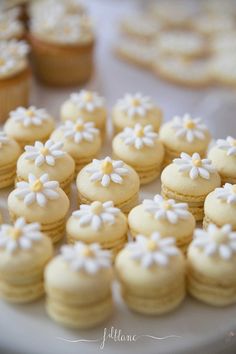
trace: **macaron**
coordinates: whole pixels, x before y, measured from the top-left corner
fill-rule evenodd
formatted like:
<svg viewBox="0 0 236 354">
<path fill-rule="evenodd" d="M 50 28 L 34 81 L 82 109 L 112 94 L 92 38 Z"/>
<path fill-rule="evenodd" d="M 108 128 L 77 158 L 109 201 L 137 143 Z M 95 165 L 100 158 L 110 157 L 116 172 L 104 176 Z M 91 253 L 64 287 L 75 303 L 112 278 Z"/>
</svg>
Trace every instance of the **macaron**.
<svg viewBox="0 0 236 354">
<path fill-rule="evenodd" d="M 236 139 L 230 136 L 225 139 L 218 139 L 215 144 L 209 152 L 208 156 L 211 160 L 213 165 L 221 176 L 222 184 L 229 183 L 236 184 Z"/>
<path fill-rule="evenodd" d="M 177 203 L 172 199 L 165 200 L 161 195 L 157 194 L 153 199 L 144 199 L 142 203 L 131 210 L 128 216 L 128 223 L 130 232 L 133 238 L 140 234 L 150 237 L 150 235 L 156 231 L 160 233 L 162 237 L 167 237 L 170 235 L 175 238 L 177 248 L 178 247 L 185 253 L 190 242 L 191 242 L 196 223 L 193 215 L 189 212 L 187 203 Z"/>
<path fill-rule="evenodd" d="M 140 123 L 143 126 L 150 124 L 153 126 L 154 131 L 158 132 L 162 121 L 162 112 L 159 107 L 156 106 L 148 96 L 143 96 L 140 92 L 135 94 L 127 94 L 122 98 L 118 100 L 113 109 L 112 114 L 113 125 L 115 133 L 119 133 L 121 131 L 126 127 L 134 127 L 136 123 Z"/>
<path fill-rule="evenodd" d="M 231 184 L 227 183 L 221 188 L 217 188 L 206 197 L 204 205 L 204 216 L 203 225 L 206 230 L 209 224 L 214 224 L 220 227 L 226 224 L 230 224 L 235 232 L 236 230 L 236 185 Z"/>
<path fill-rule="evenodd" d="M 102 146 L 100 131 L 95 127 L 93 122 L 84 122 L 82 118 L 78 118 L 75 122 L 67 120 L 64 124 L 58 127 L 51 135 L 51 139 L 57 142 L 63 142 L 63 150 L 67 152 L 74 159 L 75 163 L 75 172 L 78 173 L 83 167 L 91 162 L 95 158 L 99 155 Z"/>
<path fill-rule="evenodd" d="M 53 249 L 51 240 L 47 236 L 40 232 L 40 224 L 36 223 L 27 224 L 24 218 L 19 218 L 15 221 L 14 225 L 4 224 L 0 226 L 0 297 L 8 302 L 19 303 L 26 303 L 36 300 L 44 294 L 44 269 L 46 265 L 53 256 Z"/>
<path fill-rule="evenodd" d="M 159 233 L 154 233 L 148 238 L 139 234 L 135 241 L 128 244 L 117 256 L 115 262 L 116 273 L 121 287 L 121 293 L 124 301 L 130 309 L 139 313 L 147 315 L 160 315 L 172 311 L 181 304 L 185 297 L 185 262 L 184 257 L 175 245 L 175 239 L 170 237 L 162 239 Z"/>
<path fill-rule="evenodd" d="M 230 305 L 236 303 L 236 280 L 235 276 L 236 268 L 236 232 L 232 231 L 231 225 L 227 224 L 220 228 L 210 223 L 206 231 L 199 229 L 195 230 L 195 237 L 188 250 L 187 263 L 187 282 L 188 292 L 195 298 L 203 302 L 217 307 Z"/>
<path fill-rule="evenodd" d="M 104 159 L 98 160 L 94 158 L 93 162 L 83 168 L 79 173 L 76 180 L 76 184 L 78 192 L 78 198 L 79 204 L 90 204 L 94 201 L 106 202 L 107 201 L 113 201 L 115 207 L 116 207 L 126 214 L 135 206 L 138 204 L 140 182 L 139 177 L 133 168 L 121 161 L 117 160 L 112 160 L 109 156 Z"/>
<path fill-rule="evenodd" d="M 27 181 L 30 172 L 38 178 L 43 174 L 47 173 L 51 180 L 55 180 L 59 182 L 61 188 L 69 195 L 71 187 L 71 184 L 74 178 L 75 166 L 74 160 L 72 158 L 69 154 L 62 150 L 63 146 L 63 143 L 59 141 L 48 140 L 45 144 L 41 142 L 36 141 L 34 145 L 25 145 L 25 151 L 19 158 L 17 162 L 17 181 Z"/>
<path fill-rule="evenodd" d="M 62 121 L 70 120 L 77 121 L 78 117 L 82 117 L 84 121 L 89 122 L 94 122 L 96 128 L 100 130 L 102 138 L 104 138 L 106 130 L 106 126 L 107 112 L 105 104 L 104 98 L 100 96 L 95 92 L 86 90 L 82 90 L 78 92 L 71 94 L 68 100 L 67 100 L 62 104 L 60 112 Z"/>
<path fill-rule="evenodd" d="M 44 174 L 38 178 L 32 174 L 29 174 L 27 183 L 26 181 L 16 182 L 16 188 L 8 195 L 8 207 L 11 219 L 15 220 L 19 217 L 24 217 L 28 223 L 37 222 L 41 224 L 41 231 L 51 238 L 54 243 L 60 240 L 64 235 L 66 218 L 69 208 L 69 199 L 63 190 L 59 186 L 59 182 L 50 180 L 48 174 Z"/>
<path fill-rule="evenodd" d="M 127 224 L 127 217 L 122 213 L 120 209 L 115 207 L 112 201 L 109 201 L 102 203 L 98 201 L 94 201 L 91 205 L 81 204 L 79 209 L 73 212 L 69 219 L 67 220 L 66 229 L 67 239 L 68 243 L 74 243 L 78 241 L 82 241 L 86 244 L 99 243 L 102 249 L 106 249 L 112 252 L 113 258 L 122 249 L 127 240 L 128 225 Z"/>
<path fill-rule="evenodd" d="M 15 178 L 16 174 L 16 168 L 17 160 L 21 153 L 21 151 L 20 147 L 17 142 L 13 139 L 9 137 L 3 132 L 1 130 L 0 135 L 0 189 L 3 188 L 13 185 L 14 183 Z"/>
<path fill-rule="evenodd" d="M 202 159 L 198 153 L 195 153 L 191 156 L 185 153 L 181 153 L 180 158 L 174 159 L 173 162 L 164 169 L 161 175 L 162 190 L 162 194 L 165 199 L 173 199 L 179 202 L 184 202 L 188 203 L 190 212 L 192 213 L 197 221 L 201 221 L 203 218 L 203 208 L 205 199 L 208 194 L 221 185 L 221 180 L 219 175 L 212 165 L 210 159 Z"/>
<path fill-rule="evenodd" d="M 30 108 L 19 107 L 15 110 L 11 112 L 9 118 L 4 125 L 4 129 L 7 135 L 11 138 L 17 141 L 22 148 L 26 145 L 31 145 L 37 140 L 44 142 L 48 139 L 54 128 L 55 123 L 53 119 L 45 109 L 39 109 L 33 106 L 28 107 Z"/>
<path fill-rule="evenodd" d="M 127 127 L 120 133 L 116 135 L 112 142 L 113 156 L 114 158 L 123 160 L 126 163 L 133 167 L 138 174 L 140 179 L 140 184 L 146 184 L 151 182 L 157 178 L 160 174 L 162 163 L 164 159 L 164 148 L 162 142 L 158 138 L 158 134 L 153 131 L 153 127 L 149 125 L 143 127 L 141 124 L 137 123 L 133 128 Z"/>
<path fill-rule="evenodd" d="M 49 316 L 55 321 L 64 326 L 83 329 L 93 327 L 105 321 L 111 314 L 113 309 L 111 290 L 112 272 L 110 255 L 109 251 L 102 250 L 98 244 L 87 245 L 78 241 L 75 245 L 66 245 L 61 248 L 61 253 L 50 262 L 46 268 L 45 273 L 45 285 L 47 297 L 46 305 Z"/>
<path fill-rule="evenodd" d="M 199 153 L 201 157 L 205 157 L 207 153 L 207 149 L 211 139 L 211 136 L 205 124 L 204 125 L 201 118 L 192 118 L 190 114 L 186 113 L 182 117 L 178 116 L 174 116 L 172 120 L 162 125 L 160 132 L 160 139 L 164 145 L 165 149 L 165 165 L 171 163 L 173 159 L 179 156 L 181 152 L 185 152 L 191 155 L 195 152 Z"/>
</svg>

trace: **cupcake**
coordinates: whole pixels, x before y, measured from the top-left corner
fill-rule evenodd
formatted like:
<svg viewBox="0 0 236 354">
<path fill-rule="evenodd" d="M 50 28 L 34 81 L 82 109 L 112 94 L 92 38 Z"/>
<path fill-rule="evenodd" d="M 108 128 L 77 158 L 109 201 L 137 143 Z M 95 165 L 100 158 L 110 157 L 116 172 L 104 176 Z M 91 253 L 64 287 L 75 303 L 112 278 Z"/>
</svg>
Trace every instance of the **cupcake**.
<svg viewBox="0 0 236 354">
<path fill-rule="evenodd" d="M 139 188 L 140 184 L 139 177 L 133 168 L 119 160 L 112 160 L 109 156 L 101 160 L 94 159 L 92 163 L 84 167 L 78 174 L 76 182 L 78 193 L 79 204 L 90 204 L 94 201 L 106 202 L 107 201 L 113 201 L 114 205 L 122 210 L 122 212 L 127 213 L 135 206 L 137 205 L 139 197 Z"/>
<path fill-rule="evenodd" d="M 144 314 L 151 315 L 159 315 L 174 310 L 182 302 L 185 297 L 185 262 L 182 253 L 176 248 L 174 239 L 170 237 L 166 238 L 161 238 L 158 232 L 151 234 L 150 238 L 140 235 L 137 236 L 136 241 L 128 244 L 118 255 L 115 262 L 115 267 L 118 279 L 120 283 L 122 296 L 125 302 L 131 310 Z"/>
<path fill-rule="evenodd" d="M 182 151 L 187 153 L 191 155 L 195 152 L 199 153 L 201 157 L 205 157 L 207 153 L 207 149 L 210 142 L 211 137 L 209 132 L 206 126 L 202 122 L 201 118 L 193 118 L 188 114 L 186 114 L 182 117 L 176 116 L 170 121 L 162 125 L 160 132 L 160 139 L 164 145 L 165 149 L 165 165 L 171 163 L 173 159 L 179 156 Z"/>
<path fill-rule="evenodd" d="M 229 183 L 236 184 L 236 139 L 230 136 L 225 139 L 217 139 L 215 146 L 213 146 L 208 155 L 211 160 L 213 165 L 221 176 L 222 184 Z"/>
<path fill-rule="evenodd" d="M 140 123 L 143 126 L 150 124 L 153 126 L 154 131 L 158 132 L 162 121 L 162 112 L 158 107 L 154 105 L 149 97 L 141 95 L 139 92 L 133 95 L 127 94 L 121 99 L 117 102 L 113 109 L 112 116 L 113 124 L 115 133 L 119 133 L 121 131 L 126 127 L 134 127 L 136 123 Z"/>
<path fill-rule="evenodd" d="M 93 159 L 93 158 L 97 157 L 101 149 L 101 138 L 99 130 L 95 128 L 93 122 L 85 122 L 81 119 L 77 119 L 75 122 L 67 120 L 64 124 L 58 127 L 51 135 L 51 140 L 58 142 L 63 142 L 63 150 L 67 152 L 73 159 L 75 163 L 75 170 L 76 174 L 86 165 L 90 163 Z"/>
<path fill-rule="evenodd" d="M 85 245 L 83 242 L 78 242 L 73 246 L 63 246 L 61 250 L 61 254 L 54 258 L 47 266 L 45 272 L 45 283 L 47 298 L 47 310 L 50 317 L 55 321 L 64 326 L 83 329 L 93 327 L 103 322 L 111 315 L 113 305 L 112 304 L 111 284 L 112 278 L 112 272 L 110 256 L 110 252 L 101 250 L 98 244 Z"/>
<path fill-rule="evenodd" d="M 14 184 L 14 182 L 16 174 L 16 168 L 17 160 L 20 155 L 21 151 L 20 147 L 17 143 L 17 142 L 10 138 L 6 136 L 5 132 L 0 132 L 0 188 L 4 188 Z"/>
<path fill-rule="evenodd" d="M 110 250 L 114 257 L 122 249 L 127 240 L 127 233 L 128 229 L 126 216 L 117 208 L 115 208 L 113 202 L 109 201 L 102 203 L 98 201 L 94 201 L 91 205 L 81 204 L 79 210 L 74 211 L 68 220 L 66 226 L 67 239 L 69 243 L 74 243 L 77 241 L 81 241 L 87 244 L 95 243 L 99 243 L 102 248 Z"/>
<path fill-rule="evenodd" d="M 15 220 L 19 217 L 24 217 L 27 222 L 39 222 L 41 225 L 41 231 L 51 238 L 54 244 L 64 236 L 66 218 L 69 208 L 69 200 L 67 196 L 61 188 L 59 188 L 59 183 L 56 181 L 50 181 L 48 175 L 44 173 L 38 180 L 33 174 L 29 174 L 28 178 L 28 182 L 23 181 L 16 183 L 16 189 L 11 192 L 8 197 L 8 207 L 11 219 Z"/>
<path fill-rule="evenodd" d="M 38 223 L 26 224 L 24 218 L 18 218 L 14 225 L 4 224 L 0 226 L 0 297 L 7 301 L 15 303 L 26 303 L 35 300 L 44 294 L 44 269 L 46 265 L 53 256 L 53 249 L 51 241 L 49 238 L 40 232 L 40 226 Z"/>
<path fill-rule="evenodd" d="M 188 285 L 188 291 L 192 296 L 201 301 L 214 306 L 226 306 L 236 303 L 236 280 L 235 276 L 236 268 L 236 233 L 232 231 L 231 227 L 229 224 L 219 228 L 211 223 L 206 231 L 199 229 L 195 231 L 195 237 L 188 250 L 187 267 Z"/>
<path fill-rule="evenodd" d="M 138 123 L 133 127 L 126 127 L 122 132 L 115 136 L 112 143 L 113 153 L 114 158 L 121 159 L 126 163 L 133 167 L 138 174 L 140 178 L 140 183 L 143 184 L 149 183 L 159 176 L 162 164 L 164 157 L 164 148 L 161 142 L 158 138 L 158 134 L 153 131 L 153 127 L 150 125 L 143 126 Z"/>
<path fill-rule="evenodd" d="M 8 116 L 10 111 L 17 108 L 19 106 L 24 106 L 28 105 L 30 88 L 30 83 L 31 73 L 28 60 L 27 59 L 28 47 L 25 42 L 21 41 L 18 42 L 13 40 L 11 41 L 0 41 L 0 103 L 1 101 L 0 110 L 0 122 L 4 122 Z"/>
<path fill-rule="evenodd" d="M 167 237 L 170 235 L 176 239 L 176 246 L 180 248 L 185 254 L 189 244 L 192 240 L 192 237 L 196 222 L 194 217 L 188 210 L 188 205 L 185 203 L 176 203 L 174 199 L 165 200 L 158 194 L 152 199 L 145 199 L 142 203 L 131 210 L 128 216 L 128 224 L 132 237 L 136 238 L 137 234 L 141 234 L 150 237 L 151 234 L 156 231 L 160 233 L 162 237 Z"/>
<path fill-rule="evenodd" d="M 107 112 L 105 106 L 104 99 L 95 92 L 84 90 L 82 90 L 77 93 L 72 93 L 69 99 L 64 102 L 61 107 L 61 117 L 62 121 L 71 120 L 75 122 L 80 117 L 86 122 L 94 122 L 96 128 L 98 128 L 101 132 L 102 137 L 105 137 L 106 125 Z"/>
<path fill-rule="evenodd" d="M 93 55 L 95 39 L 92 27 L 89 19 L 75 14 L 69 14 L 61 13 L 49 8 L 45 7 L 45 10 L 34 14 L 31 19 L 29 39 L 32 49 L 32 58 L 35 71 L 38 78 L 47 85 L 56 86 L 80 85 L 86 83 L 91 77 L 93 70 Z"/>
<path fill-rule="evenodd" d="M 230 86 L 235 87 L 236 83 L 235 60 L 236 62 L 236 53 L 233 49 L 231 52 L 228 52 L 224 51 L 215 55 L 213 55 L 210 61 L 211 74 L 216 83 L 218 83 L 222 85 L 226 85 Z"/>
<path fill-rule="evenodd" d="M 221 188 L 217 188 L 206 197 L 204 205 L 204 211 L 205 217 L 204 215 L 203 225 L 205 229 L 212 223 L 220 227 L 226 224 L 230 224 L 235 232 L 236 230 L 236 185 L 231 184 L 227 183 Z"/>
<path fill-rule="evenodd" d="M 174 199 L 178 202 L 188 202 L 190 212 L 194 215 L 195 219 L 199 221 L 203 219 L 203 208 L 205 199 L 208 194 L 221 185 L 221 181 L 219 175 L 212 165 L 210 160 L 206 159 L 202 159 L 198 153 L 195 153 L 191 156 L 185 153 L 181 153 L 180 158 L 174 159 L 172 164 L 168 165 L 163 171 L 161 176 L 162 188 L 162 194 L 165 199 Z"/>
<path fill-rule="evenodd" d="M 55 142 L 49 139 L 44 145 L 42 142 L 36 141 L 34 146 L 28 145 L 25 146 L 25 151 L 20 157 L 17 162 L 17 181 L 28 181 L 28 175 L 31 173 L 38 178 L 43 174 L 47 173 L 50 179 L 58 181 L 61 187 L 68 196 L 70 194 L 71 184 L 74 178 L 75 165 L 74 161 L 70 155 L 64 151 L 62 151 L 63 143 L 59 141 Z"/>
<path fill-rule="evenodd" d="M 31 105 L 28 109 L 20 107 L 10 113 L 10 117 L 5 124 L 4 129 L 7 135 L 12 138 L 16 140 L 22 148 L 26 145 L 31 145 L 38 140 L 42 142 L 47 141 L 54 128 L 55 123 L 53 119 L 45 109 L 38 109 Z"/>
</svg>

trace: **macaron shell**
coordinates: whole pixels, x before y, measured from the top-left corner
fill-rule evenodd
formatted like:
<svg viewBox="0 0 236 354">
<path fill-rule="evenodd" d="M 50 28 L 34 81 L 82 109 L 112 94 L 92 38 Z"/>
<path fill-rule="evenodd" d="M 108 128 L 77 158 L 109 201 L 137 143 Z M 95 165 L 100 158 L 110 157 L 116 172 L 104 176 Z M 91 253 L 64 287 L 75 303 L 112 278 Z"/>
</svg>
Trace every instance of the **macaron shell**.
<svg viewBox="0 0 236 354">
<path fill-rule="evenodd" d="M 115 265 L 117 275 L 121 284 L 123 297 L 129 307 L 134 310 L 141 313 L 152 315 L 164 313 L 172 310 L 181 303 L 185 296 L 185 261 L 181 251 L 178 256 L 172 258 L 166 267 L 162 267 L 153 265 L 149 268 L 142 267 L 139 262 L 129 258 L 129 252 L 125 249 L 123 249 L 116 258 Z"/>
<path fill-rule="evenodd" d="M 188 219 L 179 219 L 177 223 L 173 224 L 169 222 L 165 219 L 157 219 L 150 213 L 146 211 L 144 205 L 142 204 L 132 209 L 128 216 L 128 222 L 131 233 L 134 238 L 138 234 L 150 236 L 154 232 L 160 232 L 161 235 L 165 237 L 175 237 L 177 245 L 183 247 L 187 245 L 191 241 L 194 229 L 196 224 L 194 216 L 190 213 Z"/>
<path fill-rule="evenodd" d="M 97 128 L 101 129 L 105 127 L 106 122 L 107 112 L 105 108 L 100 107 L 91 112 L 88 111 L 83 109 L 79 109 L 74 103 L 69 100 L 68 100 L 63 103 L 63 104 L 61 108 L 61 117 L 62 121 L 71 120 L 71 121 L 75 121 L 81 116 L 85 122 L 91 121 L 94 122 Z"/>
<path fill-rule="evenodd" d="M 11 118 L 9 118 L 6 122 L 4 128 L 6 134 L 14 139 L 22 146 L 27 143 L 32 143 L 37 140 L 41 141 L 45 141 L 50 135 L 55 127 L 55 123 L 53 119 L 51 118 L 48 119 L 44 121 L 41 125 L 37 126 L 35 125 L 31 125 L 27 127 Z"/>
<path fill-rule="evenodd" d="M 204 131 L 205 138 L 203 140 L 195 138 L 192 142 L 188 142 L 184 137 L 180 137 L 176 136 L 176 130 L 172 127 L 173 122 L 168 122 L 164 124 L 163 124 L 160 129 L 160 139 L 167 148 L 175 152 L 179 155 L 183 151 L 191 155 L 195 152 L 200 152 L 201 154 L 204 152 L 206 153 L 207 148 L 210 142 L 211 137 L 209 131 L 207 130 Z"/>
<path fill-rule="evenodd" d="M 209 159 L 211 160 L 213 165 L 221 176 L 222 178 L 222 182 L 224 183 L 231 180 L 232 181 L 236 181 L 236 157 L 235 155 L 229 156 L 227 156 L 227 151 L 220 149 L 216 146 L 210 150 L 210 151 L 208 155 Z"/>
<path fill-rule="evenodd" d="M 157 107 L 153 107 L 153 108 L 146 112 L 145 116 L 141 116 L 137 115 L 131 118 L 124 112 L 120 110 L 118 106 L 114 106 L 112 114 L 112 119 L 114 126 L 116 134 L 117 133 L 124 129 L 124 128 L 128 126 L 130 127 L 134 127 L 136 123 L 139 123 L 144 126 L 149 124 L 153 125 L 154 131 L 158 132 L 162 121 L 162 114 L 161 110 Z"/>
<path fill-rule="evenodd" d="M 179 167 L 174 163 L 167 166 L 163 171 L 161 175 L 161 181 L 164 186 L 172 191 L 177 193 L 183 195 L 194 197 L 205 196 L 215 189 L 215 188 L 220 187 L 221 183 L 220 177 L 218 173 L 216 172 L 210 174 L 210 178 L 206 179 L 199 177 L 195 178 L 197 179 L 192 180 L 187 172 L 179 172 Z"/>
<path fill-rule="evenodd" d="M 137 174 L 134 169 L 127 165 L 123 166 L 128 169 L 129 173 L 123 177 L 123 181 L 122 184 L 111 182 L 108 187 L 103 187 L 100 181 L 94 182 L 90 181 L 90 174 L 85 170 L 92 166 L 89 164 L 79 172 L 76 181 L 77 188 L 80 195 L 82 196 L 81 201 L 84 202 L 84 200 L 93 201 L 97 200 L 103 202 L 110 200 L 112 200 L 117 207 L 121 204 L 129 201 L 129 199 L 133 199 L 139 191 L 140 182 Z"/>
<path fill-rule="evenodd" d="M 224 201 L 219 199 L 216 196 L 216 194 L 213 190 L 207 197 L 204 204 L 204 208 L 205 216 L 210 219 L 219 226 L 223 226 L 225 224 L 231 224 L 234 229 L 236 229 L 236 204 L 230 204 Z"/>
<path fill-rule="evenodd" d="M 187 260 L 188 282 L 188 291 L 195 297 L 204 302 L 217 306 L 222 306 L 231 304 L 236 302 L 236 282 L 235 278 L 236 264 L 236 254 L 228 260 L 224 260 L 216 256 L 206 256 L 203 252 L 192 245 L 189 246 Z"/>
</svg>

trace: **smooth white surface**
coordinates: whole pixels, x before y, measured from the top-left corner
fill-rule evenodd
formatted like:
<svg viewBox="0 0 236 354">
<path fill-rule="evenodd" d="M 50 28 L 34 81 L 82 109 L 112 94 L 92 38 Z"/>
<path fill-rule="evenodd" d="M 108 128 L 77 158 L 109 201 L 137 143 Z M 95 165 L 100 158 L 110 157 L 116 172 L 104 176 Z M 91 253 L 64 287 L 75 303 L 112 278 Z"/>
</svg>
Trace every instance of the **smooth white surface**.
<svg viewBox="0 0 236 354">
<path fill-rule="evenodd" d="M 142 354 L 205 353 L 236 353 L 236 306 L 220 309 L 204 305 L 192 299 L 188 298 L 178 310 L 165 316 L 152 318 L 143 316 L 130 312 L 122 302 L 120 298 L 118 289 L 116 286 L 114 290 L 116 305 L 113 317 L 105 324 L 93 330 L 81 331 L 72 331 L 58 326 L 47 317 L 44 306 L 44 300 L 28 305 L 15 306 L 0 302 L 0 353 L 29 354 L 73 354 L 84 353 L 92 354 L 102 352 L 109 354 L 128 353 Z M 206 121 L 215 137 L 224 137 L 228 134 L 236 135 L 235 110 L 236 106 L 235 93 L 221 89 L 216 89 L 197 91 L 183 89 L 158 80 L 149 73 L 139 70 L 119 61 L 112 56 L 109 48 L 115 37 L 115 20 L 123 14 L 130 13 L 134 5 L 127 1 L 101 1 L 91 1 L 91 9 L 96 19 L 99 36 L 97 55 L 97 67 L 96 76 L 93 81 L 88 87 L 97 90 L 106 97 L 109 107 L 121 96 L 126 92 L 133 92 L 140 91 L 151 96 L 164 110 L 166 119 L 170 118 L 175 114 L 182 114 L 187 111 L 195 115 L 201 115 Z M 32 95 L 32 103 L 38 106 L 45 107 L 58 118 L 59 106 L 72 90 L 54 90 L 34 85 Z M 147 337 L 140 337 L 136 342 L 119 342 L 112 339 L 107 339 L 104 350 L 100 350 L 104 327 L 109 331 L 112 326 L 126 335 L 148 335 L 158 337 L 173 335 L 179 336 L 178 338 L 154 339 Z M 142 188 L 141 199 L 151 197 L 159 191 L 159 183 L 155 182 Z M 6 200 L 9 189 L 1 192 L 0 207 L 4 214 L 4 219 L 7 220 Z M 59 338 L 70 340 L 90 339 L 95 342 L 69 342 Z M 103 156 L 110 151 L 110 145 L 104 147 Z M 73 197 L 72 208 L 76 207 L 74 192 Z"/>
</svg>

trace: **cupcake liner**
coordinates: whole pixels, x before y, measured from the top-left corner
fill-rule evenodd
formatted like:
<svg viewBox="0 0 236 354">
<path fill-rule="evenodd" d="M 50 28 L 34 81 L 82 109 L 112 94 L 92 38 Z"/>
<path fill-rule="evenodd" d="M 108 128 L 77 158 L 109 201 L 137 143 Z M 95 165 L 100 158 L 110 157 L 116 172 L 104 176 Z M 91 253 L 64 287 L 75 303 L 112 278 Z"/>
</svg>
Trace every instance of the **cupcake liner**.
<svg viewBox="0 0 236 354">
<path fill-rule="evenodd" d="M 85 44 L 66 46 L 58 45 L 44 42 L 35 38 L 34 36 L 30 35 L 29 39 L 32 47 L 32 58 L 35 71 L 36 74 L 41 81 L 48 85 L 57 86 L 66 86 L 82 84 L 88 81 L 92 75 L 93 67 L 93 53 L 94 43 L 92 42 Z"/>
<path fill-rule="evenodd" d="M 0 110 L 0 122 L 3 123 L 7 119 L 10 112 L 15 109 L 19 106 L 28 106 L 29 100 L 30 83 L 31 73 L 29 68 L 26 68 L 25 70 L 11 78 L 3 79 L 5 80 L 0 80 L 0 103 L 1 101 Z"/>
</svg>

